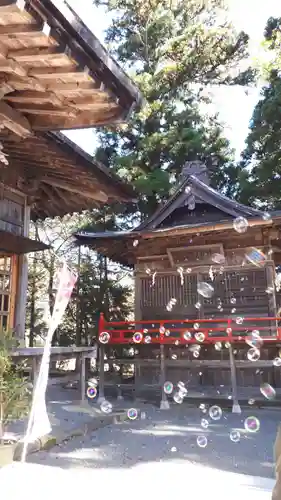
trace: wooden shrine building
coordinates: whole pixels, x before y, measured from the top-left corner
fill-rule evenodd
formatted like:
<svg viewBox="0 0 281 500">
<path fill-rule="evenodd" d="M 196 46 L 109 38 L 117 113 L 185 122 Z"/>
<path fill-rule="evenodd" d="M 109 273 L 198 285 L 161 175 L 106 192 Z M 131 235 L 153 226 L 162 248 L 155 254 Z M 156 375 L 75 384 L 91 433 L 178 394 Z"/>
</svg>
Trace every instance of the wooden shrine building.
<svg viewBox="0 0 281 500">
<path fill-rule="evenodd" d="M 240 204 L 210 187 L 206 168 L 199 162 L 188 162 L 183 169 L 181 182 L 168 201 L 159 207 L 155 213 L 132 231 L 115 233 L 80 233 L 75 235 L 80 244 L 90 246 L 114 261 L 134 269 L 135 281 L 135 322 L 113 323 L 103 320 L 101 329 L 110 333 L 109 344 L 134 344 L 134 332 L 140 333 L 137 350 L 143 362 L 138 374 L 142 383 L 156 382 L 159 372 L 159 361 L 151 362 L 159 358 L 159 344 L 165 345 L 166 379 L 175 382 L 181 380 L 191 380 L 191 384 L 204 386 L 230 385 L 230 379 L 228 343 L 235 343 L 235 357 L 237 368 L 238 386 L 255 386 L 259 384 L 256 373 L 259 366 L 263 366 L 263 380 L 277 386 L 281 384 L 280 369 L 273 366 L 272 360 L 277 354 L 281 341 L 278 317 L 278 310 L 281 305 L 279 290 L 280 284 L 276 268 L 281 262 L 281 212 L 268 214 Z M 251 335 L 260 335 L 264 343 L 254 363 L 247 352 L 252 346 Z"/>
<path fill-rule="evenodd" d="M 119 124 L 124 121 L 135 107 L 141 105 L 141 96 L 138 90 L 91 32 L 81 21 L 64 0 L 6 0 L 0 2 L 0 226 L 0 328 L 13 327 L 20 337 L 24 338 L 25 314 L 25 303 L 27 284 L 27 262 L 25 254 L 46 248 L 45 244 L 29 239 L 29 221 L 49 217 L 62 216 L 68 213 L 77 212 L 115 201 L 130 202 L 134 195 L 132 190 L 63 135 L 60 130 Z"/>
</svg>

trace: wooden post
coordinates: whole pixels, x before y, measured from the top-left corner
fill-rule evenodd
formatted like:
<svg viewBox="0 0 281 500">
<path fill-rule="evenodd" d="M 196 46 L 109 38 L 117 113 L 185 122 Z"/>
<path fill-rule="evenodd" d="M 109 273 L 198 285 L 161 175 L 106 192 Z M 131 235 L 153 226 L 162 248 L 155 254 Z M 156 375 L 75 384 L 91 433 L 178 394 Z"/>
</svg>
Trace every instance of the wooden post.
<svg viewBox="0 0 281 500">
<path fill-rule="evenodd" d="M 236 370 L 235 359 L 234 357 L 232 344 L 230 342 L 229 348 L 229 352 L 230 366 L 231 374 L 232 394 L 233 405 L 232 408 L 232 413 L 236 413 L 241 414 L 241 408 L 238 401 L 237 381 Z"/>
<path fill-rule="evenodd" d="M 85 403 L 86 395 L 86 368 L 85 370 L 86 364 L 86 359 L 83 353 L 81 353 L 81 362 L 80 379 L 81 397 L 81 403 L 83 404 Z"/>
<path fill-rule="evenodd" d="M 34 356 L 32 359 L 32 377 L 33 389 L 35 388 L 38 378 L 40 368 L 40 364 L 42 357 L 40 356 Z"/>
<path fill-rule="evenodd" d="M 15 328 L 16 334 L 22 345 L 25 346 L 25 329 L 26 309 L 26 305 L 28 282 L 28 262 L 26 254 L 19 257 L 18 269 L 19 271 L 18 286 L 16 302 L 15 321 Z M 29 237 L 30 211 L 30 207 L 25 204 L 24 221 L 24 232 L 23 236 Z"/>
<path fill-rule="evenodd" d="M 104 356 L 105 354 L 104 349 L 104 345 L 100 343 L 99 348 L 99 392 L 98 403 L 100 404 L 105 401 L 104 390 L 105 383 L 105 379 L 104 374 L 105 374 L 104 367 Z"/>
<path fill-rule="evenodd" d="M 165 378 L 166 374 L 165 363 L 165 348 L 164 344 L 160 344 L 160 374 L 161 394 L 160 410 L 165 410 L 170 409 L 169 400 L 168 402 L 167 396 L 164 390 Z"/>
</svg>

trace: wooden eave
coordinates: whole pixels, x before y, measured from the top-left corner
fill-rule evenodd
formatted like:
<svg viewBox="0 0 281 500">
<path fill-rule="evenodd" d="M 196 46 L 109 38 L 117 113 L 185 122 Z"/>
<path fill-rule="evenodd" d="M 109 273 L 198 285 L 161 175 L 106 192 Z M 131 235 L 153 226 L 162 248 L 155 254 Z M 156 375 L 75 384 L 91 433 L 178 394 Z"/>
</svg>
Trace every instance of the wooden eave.
<svg viewBox="0 0 281 500">
<path fill-rule="evenodd" d="M 116 202 L 131 202 L 135 195 L 131 187 L 123 183 L 117 176 L 110 173 L 104 166 L 97 162 L 61 133 L 42 133 L 38 132 L 23 140 L 19 140 L 14 134 L 10 134 L 3 130 L 0 134 L 0 138 L 4 147 L 4 151 L 8 156 L 9 166 L 1 164 L 0 173 L 0 182 L 24 192 L 28 197 L 28 203 L 32 206 L 32 219 L 43 219 L 47 217 L 63 216 L 68 213 L 76 212 L 99 207 L 104 204 Z"/>
<path fill-rule="evenodd" d="M 215 232 L 219 234 L 228 232 L 230 236 L 233 231 L 233 224 L 229 221 L 223 221 L 213 224 L 193 225 L 151 230 L 138 230 L 138 228 L 132 231 L 122 232 L 113 232 L 99 233 L 81 232 L 74 234 L 78 244 L 90 247 L 114 261 L 129 267 L 133 267 L 137 260 L 137 257 L 143 255 L 145 247 L 152 244 L 155 239 L 154 243 L 157 254 L 157 239 L 162 238 L 169 240 L 176 237 L 200 235 L 201 234 L 207 237 Z M 271 221 L 253 217 L 248 219 L 250 228 L 266 228 L 274 226 L 280 227 L 281 221 L 281 213 L 277 212 L 273 217 Z"/>
<path fill-rule="evenodd" d="M 2 124 L 22 136 L 28 136 L 33 131 L 72 129 L 119 123 L 125 120 L 134 107 L 140 105 L 142 101 L 141 94 L 115 61 L 113 61 L 101 44 L 64 0 L 1 0 L 0 5 L 0 93 L 1 100 L 0 119 Z M 11 122 L 17 123 L 12 128 Z"/>
</svg>

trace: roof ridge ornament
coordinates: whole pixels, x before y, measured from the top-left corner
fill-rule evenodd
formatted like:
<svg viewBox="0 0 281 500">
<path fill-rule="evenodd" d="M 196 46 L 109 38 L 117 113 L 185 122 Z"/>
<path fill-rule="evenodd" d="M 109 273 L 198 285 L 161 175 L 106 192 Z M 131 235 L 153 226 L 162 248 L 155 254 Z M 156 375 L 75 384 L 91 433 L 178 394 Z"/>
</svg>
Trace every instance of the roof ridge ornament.
<svg viewBox="0 0 281 500">
<path fill-rule="evenodd" d="M 183 166 L 181 175 L 183 180 L 192 175 L 197 177 L 201 182 L 204 182 L 204 184 L 208 185 L 210 184 L 209 173 L 206 165 L 200 160 L 193 160 L 191 161 L 187 161 Z"/>
</svg>

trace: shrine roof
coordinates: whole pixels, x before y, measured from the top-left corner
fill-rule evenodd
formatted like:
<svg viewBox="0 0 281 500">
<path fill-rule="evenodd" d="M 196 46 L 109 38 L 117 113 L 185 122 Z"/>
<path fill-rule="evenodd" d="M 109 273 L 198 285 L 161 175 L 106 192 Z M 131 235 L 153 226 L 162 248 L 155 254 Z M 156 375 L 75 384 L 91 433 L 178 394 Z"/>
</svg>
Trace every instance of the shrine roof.
<svg viewBox="0 0 281 500">
<path fill-rule="evenodd" d="M 133 108 L 142 105 L 142 96 L 138 89 L 117 63 L 111 57 L 96 37 L 81 20 L 65 0 L 5 0 L 0 2 L 0 63 L 1 81 L 0 90 L 1 94 L 0 113 L 1 124 L 21 137 L 28 137 L 34 131 L 73 129 L 116 124 L 125 121 Z"/>
<path fill-rule="evenodd" d="M 131 266 L 135 263 L 139 252 L 139 248 L 153 239 L 174 237 L 189 234 L 218 232 L 233 229 L 233 221 L 239 217 L 246 218 L 250 227 L 272 225 L 272 221 L 281 218 L 281 212 L 271 212 L 269 219 L 263 211 L 248 207 L 228 198 L 205 183 L 195 175 L 188 175 L 181 183 L 166 203 L 159 207 L 157 211 L 149 218 L 131 231 L 119 232 L 106 232 L 102 233 L 80 232 L 74 235 L 79 244 L 90 246 L 115 261 Z"/>
<path fill-rule="evenodd" d="M 28 202 L 31 207 L 31 216 L 33 220 L 49 217 L 62 216 L 66 214 L 100 207 L 103 203 L 130 202 L 136 197 L 132 187 L 126 184 L 117 176 L 80 148 L 62 133 L 56 132 L 36 132 L 29 137 L 19 141 L 15 135 L 6 133 L 4 129 L 0 134 L 0 139 L 3 144 L 3 150 L 8 156 L 8 165 L 0 164 L 1 183 L 24 192 L 28 197 Z"/>
</svg>

